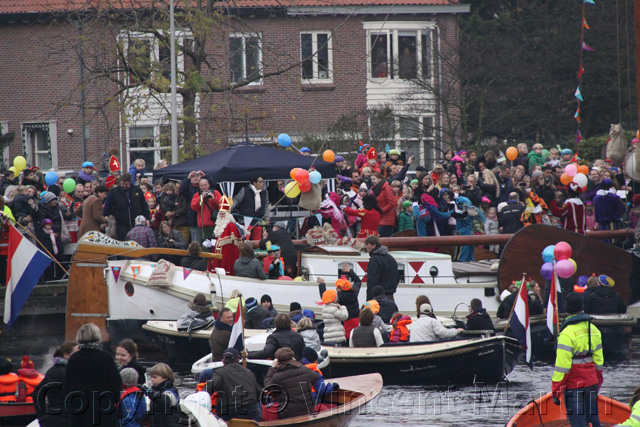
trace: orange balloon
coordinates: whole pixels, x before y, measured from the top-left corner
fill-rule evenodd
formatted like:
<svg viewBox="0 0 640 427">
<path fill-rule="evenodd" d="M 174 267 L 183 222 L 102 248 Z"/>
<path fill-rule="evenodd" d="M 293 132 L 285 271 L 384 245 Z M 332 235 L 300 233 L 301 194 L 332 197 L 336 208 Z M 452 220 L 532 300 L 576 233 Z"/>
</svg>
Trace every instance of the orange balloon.
<svg viewBox="0 0 640 427">
<path fill-rule="evenodd" d="M 560 180 L 563 185 L 567 185 L 571 183 L 573 179 L 573 178 L 568 175 L 565 173 L 564 172 L 561 176 Z"/>
<path fill-rule="evenodd" d="M 295 180 L 295 176 L 297 171 L 301 169 L 299 168 L 294 168 L 290 171 L 290 175 L 291 179 Z"/>
<path fill-rule="evenodd" d="M 580 165 L 578 168 L 578 173 L 581 173 L 588 176 L 589 174 L 589 167 L 585 165 Z"/>
<path fill-rule="evenodd" d="M 335 157 L 335 153 L 331 150 L 325 150 L 323 154 L 323 160 L 327 162 L 331 163 L 334 161 Z"/>
<path fill-rule="evenodd" d="M 517 158 L 518 154 L 518 152 L 516 148 L 514 147 L 509 147 L 506 151 L 506 156 L 509 161 L 513 161 Z"/>
</svg>

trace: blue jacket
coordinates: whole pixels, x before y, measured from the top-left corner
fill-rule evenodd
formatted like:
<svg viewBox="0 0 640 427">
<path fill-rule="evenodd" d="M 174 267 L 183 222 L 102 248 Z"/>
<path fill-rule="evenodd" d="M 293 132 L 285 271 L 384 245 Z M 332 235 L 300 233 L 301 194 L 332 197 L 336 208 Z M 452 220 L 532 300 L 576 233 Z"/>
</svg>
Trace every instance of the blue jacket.
<svg viewBox="0 0 640 427">
<path fill-rule="evenodd" d="M 146 415 L 146 404 L 143 393 L 138 387 L 134 386 L 124 391 L 123 394 L 128 393 L 122 399 L 119 404 L 119 416 L 123 427 L 141 427 L 142 418 Z"/>
<path fill-rule="evenodd" d="M 417 236 L 435 236 L 435 221 L 448 218 L 451 213 L 449 212 L 442 212 L 438 210 L 436 206 L 428 204 L 419 205 L 416 201 L 413 204 L 413 214 L 416 219 L 416 228 Z"/>
</svg>

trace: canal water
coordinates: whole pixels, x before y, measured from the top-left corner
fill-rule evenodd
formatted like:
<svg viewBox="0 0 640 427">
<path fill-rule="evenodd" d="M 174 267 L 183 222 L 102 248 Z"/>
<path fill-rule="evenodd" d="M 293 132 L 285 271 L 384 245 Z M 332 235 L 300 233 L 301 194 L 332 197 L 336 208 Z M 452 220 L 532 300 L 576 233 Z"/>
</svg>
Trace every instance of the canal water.
<svg viewBox="0 0 640 427">
<path fill-rule="evenodd" d="M 396 424 L 411 426 L 456 427 L 461 426 L 492 427 L 505 425 L 512 415 L 531 400 L 551 391 L 552 364 L 536 363 L 531 371 L 526 364 L 518 365 L 505 381 L 497 384 L 479 384 L 464 387 L 406 386 L 385 386 L 380 394 L 359 413 L 351 425 L 358 427 L 385 426 Z M 600 392 L 609 397 L 627 403 L 636 387 L 640 386 L 640 336 L 635 335 L 632 344 L 631 359 L 623 362 L 605 363 L 604 374 L 604 383 Z M 183 395 L 191 394 L 196 386 L 196 381 L 191 373 L 184 373 L 176 375 L 176 384 Z M 36 368 L 43 372 L 51 366 L 51 350 L 50 354 L 32 355 Z M 151 360 L 142 360 L 141 363 L 149 368 L 155 363 Z M 11 358 L 18 363 L 22 355 L 15 355 Z"/>
</svg>

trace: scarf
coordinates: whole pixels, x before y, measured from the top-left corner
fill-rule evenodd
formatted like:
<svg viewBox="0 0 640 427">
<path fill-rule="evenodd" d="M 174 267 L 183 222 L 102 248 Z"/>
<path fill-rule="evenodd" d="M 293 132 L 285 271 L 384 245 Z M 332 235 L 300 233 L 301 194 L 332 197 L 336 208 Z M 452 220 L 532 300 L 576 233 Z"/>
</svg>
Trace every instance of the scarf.
<svg viewBox="0 0 640 427">
<path fill-rule="evenodd" d="M 43 232 L 49 235 L 49 236 L 51 240 L 54 254 L 57 255 L 59 251 L 58 251 L 55 234 L 52 229 L 46 230 L 48 229 L 43 229 Z"/>
<path fill-rule="evenodd" d="M 255 211 L 258 211 L 262 206 L 260 194 L 261 192 L 257 190 L 253 184 L 249 184 L 249 188 L 253 191 L 254 195 Z"/>
<path fill-rule="evenodd" d="M 90 182 L 96 179 L 96 177 L 92 175 L 88 175 L 86 174 L 81 170 L 78 174 L 78 178 L 79 178 L 87 182 Z"/>
<path fill-rule="evenodd" d="M 372 187 L 371 190 L 374 194 L 377 197 L 380 193 L 382 188 L 386 181 L 382 180 L 384 181 L 381 181 L 377 184 Z"/>
</svg>

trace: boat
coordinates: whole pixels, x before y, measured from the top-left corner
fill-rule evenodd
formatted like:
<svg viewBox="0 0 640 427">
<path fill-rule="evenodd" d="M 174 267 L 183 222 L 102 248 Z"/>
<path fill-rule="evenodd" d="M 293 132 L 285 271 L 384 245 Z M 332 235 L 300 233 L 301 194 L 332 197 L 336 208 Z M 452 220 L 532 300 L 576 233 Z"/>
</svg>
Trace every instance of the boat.
<svg viewBox="0 0 640 427">
<path fill-rule="evenodd" d="M 387 344 L 373 348 L 326 347 L 330 361 L 328 369 L 323 370 L 324 378 L 335 378 L 350 374 L 361 374 L 373 372 L 380 372 L 386 385 L 427 385 L 470 384 L 478 382 L 494 383 L 501 380 L 514 369 L 522 353 L 522 349 L 517 340 L 510 337 L 481 335 L 480 337 L 460 338 L 435 342 Z"/>
<path fill-rule="evenodd" d="M 632 334 L 632 330 L 637 322 L 635 318 L 628 314 L 610 314 L 608 315 L 592 315 L 592 323 L 601 331 L 604 356 L 605 361 L 626 360 L 630 358 Z M 549 362 L 555 360 L 555 343 L 547 328 L 545 315 L 530 316 L 532 357 L 536 360 Z M 508 336 L 513 336 L 510 330 L 507 326 L 507 319 L 500 319 L 494 323 L 496 331 L 503 331 Z M 560 326 L 567 316 L 563 314 L 559 316 Z"/>
<path fill-rule="evenodd" d="M 506 427 L 541 427 L 548 426 L 559 427 L 570 426 L 566 416 L 564 404 L 564 396 L 560 396 L 561 405 L 555 405 L 552 401 L 552 393 L 549 393 L 529 403 L 521 409 L 507 422 Z M 629 406 L 623 403 L 599 394 L 598 399 L 598 409 L 600 422 L 604 426 L 612 426 L 623 422 L 627 420 L 631 413 Z"/>
<path fill-rule="evenodd" d="M 0 405 L 0 426 L 4 427 L 7 426 L 24 426 L 36 419 L 37 415 L 34 404 L 31 402 L 2 402 Z"/>
<path fill-rule="evenodd" d="M 520 280 L 524 272 L 543 287 L 545 281 L 540 272 L 543 261 L 541 255 L 544 248 L 563 240 L 572 246 L 572 259 L 577 263 L 577 270 L 573 277 L 584 276 L 590 276 L 594 273 L 608 275 L 615 280 L 615 289 L 627 305 L 627 312 L 637 320 L 640 316 L 640 258 L 635 254 L 593 238 L 555 227 L 539 224 L 533 224 L 522 229 L 515 233 L 505 246 L 500 261 L 498 272 L 498 277 L 500 285 L 500 293 L 504 290 L 515 280 Z"/>
<path fill-rule="evenodd" d="M 363 412 L 364 406 L 378 395 L 382 388 L 383 382 L 382 375 L 375 373 L 364 375 L 351 376 L 332 379 L 341 386 L 338 390 L 326 395 L 322 403 L 332 406 L 331 408 L 317 413 L 273 421 L 266 421 L 258 422 L 254 421 L 233 419 L 227 422 L 227 426 L 232 427 L 261 426 L 272 426 L 293 425 L 301 427 L 346 427 L 359 413 Z"/>
</svg>

